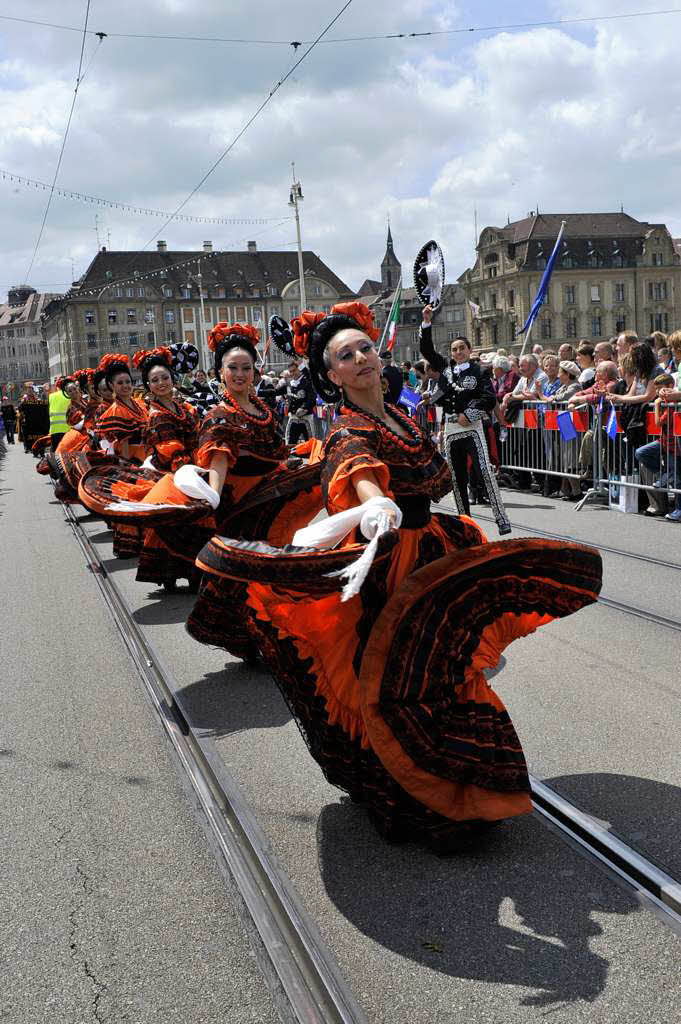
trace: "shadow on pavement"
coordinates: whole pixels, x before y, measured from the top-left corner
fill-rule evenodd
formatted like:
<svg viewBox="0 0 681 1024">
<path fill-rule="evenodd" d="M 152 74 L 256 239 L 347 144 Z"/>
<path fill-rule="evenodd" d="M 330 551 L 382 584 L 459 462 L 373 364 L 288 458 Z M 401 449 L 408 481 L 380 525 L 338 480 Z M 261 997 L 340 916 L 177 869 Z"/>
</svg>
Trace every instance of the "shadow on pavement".
<svg viewBox="0 0 681 1024">
<path fill-rule="evenodd" d="M 364 934 L 386 948 L 442 974 L 484 982 L 520 986 L 537 991 L 517 996 L 520 1005 L 557 1008 L 555 1004 L 595 1000 L 605 987 L 610 962 L 590 949 L 589 940 L 603 931 L 593 914 L 627 915 L 640 909 L 634 900 L 565 848 L 561 841 L 532 816 L 525 816 L 495 828 L 475 853 L 442 860 L 414 846 L 388 846 L 378 837 L 362 808 L 344 797 L 340 803 L 327 805 L 319 817 L 317 835 L 320 869 L 327 894 L 343 916 Z"/>
<path fill-rule="evenodd" d="M 104 530 L 101 532 L 93 534 L 88 534 L 88 540 L 96 544 L 111 542 L 113 535 L 112 531 L 108 530 Z"/>
<path fill-rule="evenodd" d="M 668 784 L 643 778 L 611 773 L 587 773 L 544 779 L 545 784 L 602 822 L 607 823 L 613 833 L 675 878 L 681 880 L 681 849 L 678 842 L 679 824 L 681 817 L 681 788 Z"/>
<path fill-rule="evenodd" d="M 216 738 L 243 731 L 284 726 L 290 719 L 291 714 L 270 677 L 260 670 L 241 662 L 228 663 L 222 671 L 208 673 L 202 678 L 176 691 L 176 698 L 192 727 L 204 730 Z"/>
<path fill-rule="evenodd" d="M 132 616 L 136 623 L 143 626 L 158 625 L 174 623 L 185 623 L 187 618 L 196 599 L 196 595 L 189 592 L 188 588 L 179 587 L 177 594 L 167 594 L 162 589 L 153 591 L 147 595 L 147 603 L 132 612 Z M 146 584 L 139 583 L 138 587 L 143 588 Z"/>
</svg>

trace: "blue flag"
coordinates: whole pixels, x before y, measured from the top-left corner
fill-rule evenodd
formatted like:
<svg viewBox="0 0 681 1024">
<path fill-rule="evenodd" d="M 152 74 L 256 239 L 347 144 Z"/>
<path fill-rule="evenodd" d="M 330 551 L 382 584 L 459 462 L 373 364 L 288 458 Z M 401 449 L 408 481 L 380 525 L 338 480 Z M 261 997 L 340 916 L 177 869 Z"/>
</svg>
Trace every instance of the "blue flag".
<svg viewBox="0 0 681 1024">
<path fill-rule="evenodd" d="M 415 412 L 417 406 L 421 400 L 421 395 L 404 385 L 398 399 L 397 404 L 403 405 Z"/>
<path fill-rule="evenodd" d="M 618 432 L 617 416 L 616 409 L 612 407 L 606 426 L 606 433 L 611 440 L 615 440 Z"/>
<path fill-rule="evenodd" d="M 542 276 L 536 296 L 524 326 L 516 332 L 518 335 L 523 334 L 528 331 L 534 322 L 545 300 L 551 275 L 556 261 L 565 225 L 563 221 L 552 252 Z"/>
<path fill-rule="evenodd" d="M 574 426 L 571 415 L 569 411 L 564 411 L 557 414 L 557 421 L 561 436 L 564 441 L 570 441 L 577 438 L 577 432 Z"/>
</svg>

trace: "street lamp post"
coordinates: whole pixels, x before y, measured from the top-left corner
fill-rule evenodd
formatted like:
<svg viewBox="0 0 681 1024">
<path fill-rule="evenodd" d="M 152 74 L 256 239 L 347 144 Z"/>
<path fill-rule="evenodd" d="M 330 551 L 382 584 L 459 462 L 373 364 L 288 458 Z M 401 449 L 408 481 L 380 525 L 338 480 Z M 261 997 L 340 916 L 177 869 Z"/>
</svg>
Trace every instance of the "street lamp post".
<svg viewBox="0 0 681 1024">
<path fill-rule="evenodd" d="M 289 205 L 294 209 L 296 225 L 299 275 L 300 305 L 299 312 L 307 308 L 304 277 L 302 250 L 299 209 L 299 204 L 304 199 L 300 183 L 296 180 L 295 173 L 295 164 L 292 164 L 293 175 L 293 179 L 290 191 Z"/>
</svg>

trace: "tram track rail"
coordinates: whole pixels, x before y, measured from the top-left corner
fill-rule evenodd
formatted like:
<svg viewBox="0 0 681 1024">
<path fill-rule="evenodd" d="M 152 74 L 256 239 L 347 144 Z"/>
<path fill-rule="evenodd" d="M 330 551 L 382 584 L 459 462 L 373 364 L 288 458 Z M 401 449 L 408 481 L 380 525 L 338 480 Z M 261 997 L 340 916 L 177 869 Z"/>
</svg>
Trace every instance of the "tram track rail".
<svg viewBox="0 0 681 1024">
<path fill-rule="evenodd" d="M 176 696 L 166 668 L 133 618 L 119 590 L 69 506 L 64 505 L 65 515 L 85 558 L 87 568 L 93 573 L 119 632 L 135 664 L 157 716 L 160 721 L 199 808 L 223 877 L 237 890 L 260 940 L 260 965 L 283 1021 L 310 1024 L 369 1024 L 366 1017 L 328 948 L 298 901 L 290 883 L 275 863 L 264 835 L 243 798 L 239 788 L 206 738 L 197 736 Z"/>
<path fill-rule="evenodd" d="M 241 898 L 260 941 L 260 965 L 283 1020 L 305 1024 L 369 1024 L 332 954 L 298 901 L 292 885 L 273 860 L 268 843 L 238 787 L 209 741 L 196 733 L 176 696 L 169 673 L 132 615 L 120 591 L 70 507 L 64 505 L 65 515 L 83 554 L 88 569 L 93 573 L 119 632 L 145 686 L 153 708 L 164 729 L 201 812 L 205 829 L 222 873 Z M 597 863 L 608 875 L 674 931 L 681 935 L 681 884 L 609 830 L 606 824 L 579 808 L 536 777 L 530 776 L 533 810 L 544 824 L 589 861 Z"/>
<path fill-rule="evenodd" d="M 670 618 L 637 606 L 611 598 L 606 594 L 599 594 L 597 602 L 614 610 L 681 633 L 681 620 Z M 639 561 L 673 570 L 681 571 L 681 563 L 674 562 L 597 543 L 598 551 Z M 526 524 L 511 522 L 511 526 L 530 535 L 555 540 L 561 540 L 570 543 L 584 544 L 588 542 L 583 539 L 540 529 Z M 474 518 L 485 522 L 496 523 L 493 517 L 475 513 Z M 438 506 L 448 514 L 457 514 L 456 507 L 443 504 Z"/>
</svg>

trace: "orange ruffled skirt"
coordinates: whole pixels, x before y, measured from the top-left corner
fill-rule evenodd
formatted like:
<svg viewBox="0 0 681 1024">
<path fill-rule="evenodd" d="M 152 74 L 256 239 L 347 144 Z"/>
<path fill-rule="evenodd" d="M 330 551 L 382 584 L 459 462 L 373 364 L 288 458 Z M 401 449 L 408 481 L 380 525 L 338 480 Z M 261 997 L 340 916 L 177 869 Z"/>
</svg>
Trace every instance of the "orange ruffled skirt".
<svg viewBox="0 0 681 1024">
<path fill-rule="evenodd" d="M 416 839 L 438 848 L 462 822 L 490 822 L 531 811 L 527 769 L 521 745 L 503 702 L 486 680 L 484 670 L 495 667 L 508 644 L 560 616 L 567 615 L 597 599 L 601 575 L 600 555 L 589 548 L 535 540 L 489 543 L 469 518 L 434 515 L 428 527 L 399 530 L 399 543 L 378 569 L 372 569 L 358 596 L 342 604 L 338 592 L 320 597 L 255 582 L 246 588 L 251 635 L 279 685 L 311 751 L 329 780 L 366 805 L 381 834 L 393 841 Z"/>
</svg>

